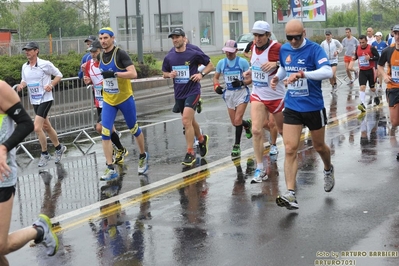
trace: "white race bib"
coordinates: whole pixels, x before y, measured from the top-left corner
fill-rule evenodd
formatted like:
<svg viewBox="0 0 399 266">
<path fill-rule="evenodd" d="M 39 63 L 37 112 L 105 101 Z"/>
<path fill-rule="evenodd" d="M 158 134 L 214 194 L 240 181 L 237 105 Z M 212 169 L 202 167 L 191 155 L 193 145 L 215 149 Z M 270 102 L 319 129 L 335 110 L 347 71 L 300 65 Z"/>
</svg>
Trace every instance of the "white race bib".
<svg viewBox="0 0 399 266">
<path fill-rule="evenodd" d="M 108 93 L 109 94 L 118 94 L 120 92 L 119 89 L 118 85 L 117 78 L 106 78 L 108 79 L 104 79 L 103 86 L 104 92 Z"/>
<path fill-rule="evenodd" d="M 189 79 L 190 79 L 189 66 L 185 66 L 185 65 L 183 66 L 173 66 L 172 69 L 177 72 L 177 74 L 175 78 L 174 77 L 175 83 L 182 84 L 188 83 Z"/>
<path fill-rule="evenodd" d="M 268 80 L 269 76 L 268 73 L 263 72 L 261 68 L 257 66 L 253 66 L 251 67 L 252 71 L 252 79 L 254 86 L 261 87 L 268 87 Z"/>
<path fill-rule="evenodd" d="M 40 100 L 42 98 L 43 94 L 43 89 L 41 89 L 39 83 L 29 83 L 31 84 L 27 84 L 28 89 L 30 93 L 30 96 L 32 100 Z"/>
<path fill-rule="evenodd" d="M 301 78 L 292 83 L 287 85 L 288 93 L 289 93 L 291 97 L 302 97 L 307 96 L 309 95 L 309 91 L 308 87 L 307 80 L 306 78 Z"/>
</svg>

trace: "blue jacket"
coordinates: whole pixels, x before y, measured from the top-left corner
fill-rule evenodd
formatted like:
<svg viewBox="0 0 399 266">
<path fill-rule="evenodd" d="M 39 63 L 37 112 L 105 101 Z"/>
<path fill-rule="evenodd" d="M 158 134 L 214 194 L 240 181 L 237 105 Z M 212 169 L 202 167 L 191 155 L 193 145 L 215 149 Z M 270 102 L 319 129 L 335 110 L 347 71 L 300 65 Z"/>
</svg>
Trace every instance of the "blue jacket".
<svg viewBox="0 0 399 266">
<path fill-rule="evenodd" d="M 85 54 L 82 58 L 79 68 L 78 76 L 81 80 L 83 78 L 84 74 L 84 73 L 81 68 L 81 65 L 92 59 L 92 58 L 89 52 Z"/>
</svg>

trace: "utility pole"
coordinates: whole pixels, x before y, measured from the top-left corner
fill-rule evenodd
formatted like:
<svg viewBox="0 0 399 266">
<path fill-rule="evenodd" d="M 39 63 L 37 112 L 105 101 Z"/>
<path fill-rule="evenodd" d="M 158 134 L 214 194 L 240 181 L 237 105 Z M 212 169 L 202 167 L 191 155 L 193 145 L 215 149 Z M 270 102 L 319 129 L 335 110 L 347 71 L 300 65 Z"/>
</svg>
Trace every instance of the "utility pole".
<svg viewBox="0 0 399 266">
<path fill-rule="evenodd" d="M 138 59 L 139 63 L 143 63 L 143 47 L 142 38 L 143 40 L 142 33 L 142 22 L 140 4 L 140 0 L 136 0 L 136 20 L 137 38 L 137 49 Z"/>
<path fill-rule="evenodd" d="M 129 30 L 128 15 L 128 11 L 127 0 L 125 0 L 125 20 L 126 36 L 126 51 L 129 51 Z"/>
<path fill-rule="evenodd" d="M 360 0 L 357 0 L 358 16 L 358 36 L 361 35 L 361 23 L 360 8 Z"/>
</svg>

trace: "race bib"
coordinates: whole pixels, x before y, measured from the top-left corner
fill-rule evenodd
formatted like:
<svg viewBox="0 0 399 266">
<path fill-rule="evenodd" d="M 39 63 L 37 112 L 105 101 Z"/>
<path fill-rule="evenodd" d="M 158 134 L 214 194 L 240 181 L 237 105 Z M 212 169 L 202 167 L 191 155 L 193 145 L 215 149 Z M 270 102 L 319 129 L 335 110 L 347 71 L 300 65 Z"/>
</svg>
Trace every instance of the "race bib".
<svg viewBox="0 0 399 266">
<path fill-rule="evenodd" d="M 30 93 L 30 96 L 32 100 L 40 100 L 42 98 L 43 94 L 43 89 L 41 89 L 39 83 L 29 83 L 31 84 L 27 84 L 28 89 Z"/>
<path fill-rule="evenodd" d="M 175 83 L 179 84 L 183 84 L 188 83 L 189 79 L 190 79 L 189 66 L 185 66 L 186 65 L 182 66 L 173 66 L 172 69 L 178 73 L 174 79 Z"/>
<path fill-rule="evenodd" d="M 392 81 L 395 83 L 399 83 L 399 66 L 392 66 L 391 69 L 391 73 Z"/>
<path fill-rule="evenodd" d="M 359 59 L 359 66 L 364 67 L 368 67 L 370 65 L 369 60 L 366 59 L 366 56 L 360 56 Z"/>
<path fill-rule="evenodd" d="M 291 97 L 302 97 L 307 96 L 309 95 L 309 91 L 308 87 L 307 80 L 306 78 L 301 78 L 292 83 L 287 85 L 288 93 L 289 93 Z"/>
<path fill-rule="evenodd" d="M 118 85 L 117 78 L 106 78 L 108 79 L 104 79 L 103 86 L 104 92 L 108 93 L 109 94 L 118 94 L 120 92 L 119 89 Z"/>
<path fill-rule="evenodd" d="M 231 83 L 236 79 L 240 80 L 240 71 L 238 70 L 236 71 L 225 71 L 223 74 L 225 82 L 227 86 L 227 88 L 233 88 L 232 84 Z"/>
<path fill-rule="evenodd" d="M 252 66 L 252 79 L 254 86 L 261 87 L 268 87 L 268 80 L 269 76 L 267 73 L 263 72 L 261 68 L 257 66 Z"/>
<path fill-rule="evenodd" d="M 98 101 L 100 109 L 101 107 L 102 109 L 103 103 L 103 97 L 102 92 L 103 86 L 101 85 L 94 85 L 94 96 L 97 101 Z"/>
</svg>

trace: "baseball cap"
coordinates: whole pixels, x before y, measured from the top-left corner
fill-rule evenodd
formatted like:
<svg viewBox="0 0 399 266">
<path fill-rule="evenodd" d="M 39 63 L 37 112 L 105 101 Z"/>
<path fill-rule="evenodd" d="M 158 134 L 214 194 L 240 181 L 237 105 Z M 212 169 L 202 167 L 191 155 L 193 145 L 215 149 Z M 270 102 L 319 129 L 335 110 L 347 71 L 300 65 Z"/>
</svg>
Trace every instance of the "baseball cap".
<svg viewBox="0 0 399 266">
<path fill-rule="evenodd" d="M 222 51 L 227 52 L 233 53 L 237 51 L 237 43 L 233 40 L 228 40 L 225 44 L 223 48 L 222 47 Z"/>
<path fill-rule="evenodd" d="M 101 44 L 99 40 L 95 40 L 95 42 L 94 40 L 88 48 L 87 51 L 97 51 L 97 49 L 102 49 L 102 48 Z"/>
<path fill-rule="evenodd" d="M 382 33 L 380 32 L 378 32 L 374 35 L 377 36 L 382 36 Z"/>
<path fill-rule="evenodd" d="M 326 30 L 325 33 L 325 35 L 331 35 L 333 33 L 329 30 Z"/>
<path fill-rule="evenodd" d="M 89 37 L 88 35 L 88 39 L 87 37 L 84 42 L 87 43 L 85 42 L 91 41 L 92 42 L 96 40 L 97 39 L 96 36 L 90 35 Z"/>
<path fill-rule="evenodd" d="M 393 25 L 392 31 L 395 31 L 393 32 L 398 31 L 399 31 L 399 25 L 395 25 L 394 27 Z"/>
<path fill-rule="evenodd" d="M 270 25 L 265 21 L 260 20 L 255 22 L 251 31 L 253 33 L 260 34 L 264 34 L 271 31 L 270 29 Z"/>
<path fill-rule="evenodd" d="M 180 28 L 175 28 L 168 36 L 168 38 L 170 38 L 174 35 L 179 36 L 183 36 L 183 37 L 185 36 L 185 32 Z"/>
<path fill-rule="evenodd" d="M 39 49 L 39 45 L 35 42 L 29 42 L 21 49 L 24 50 L 29 49 L 27 50 L 34 49 Z"/>
</svg>

